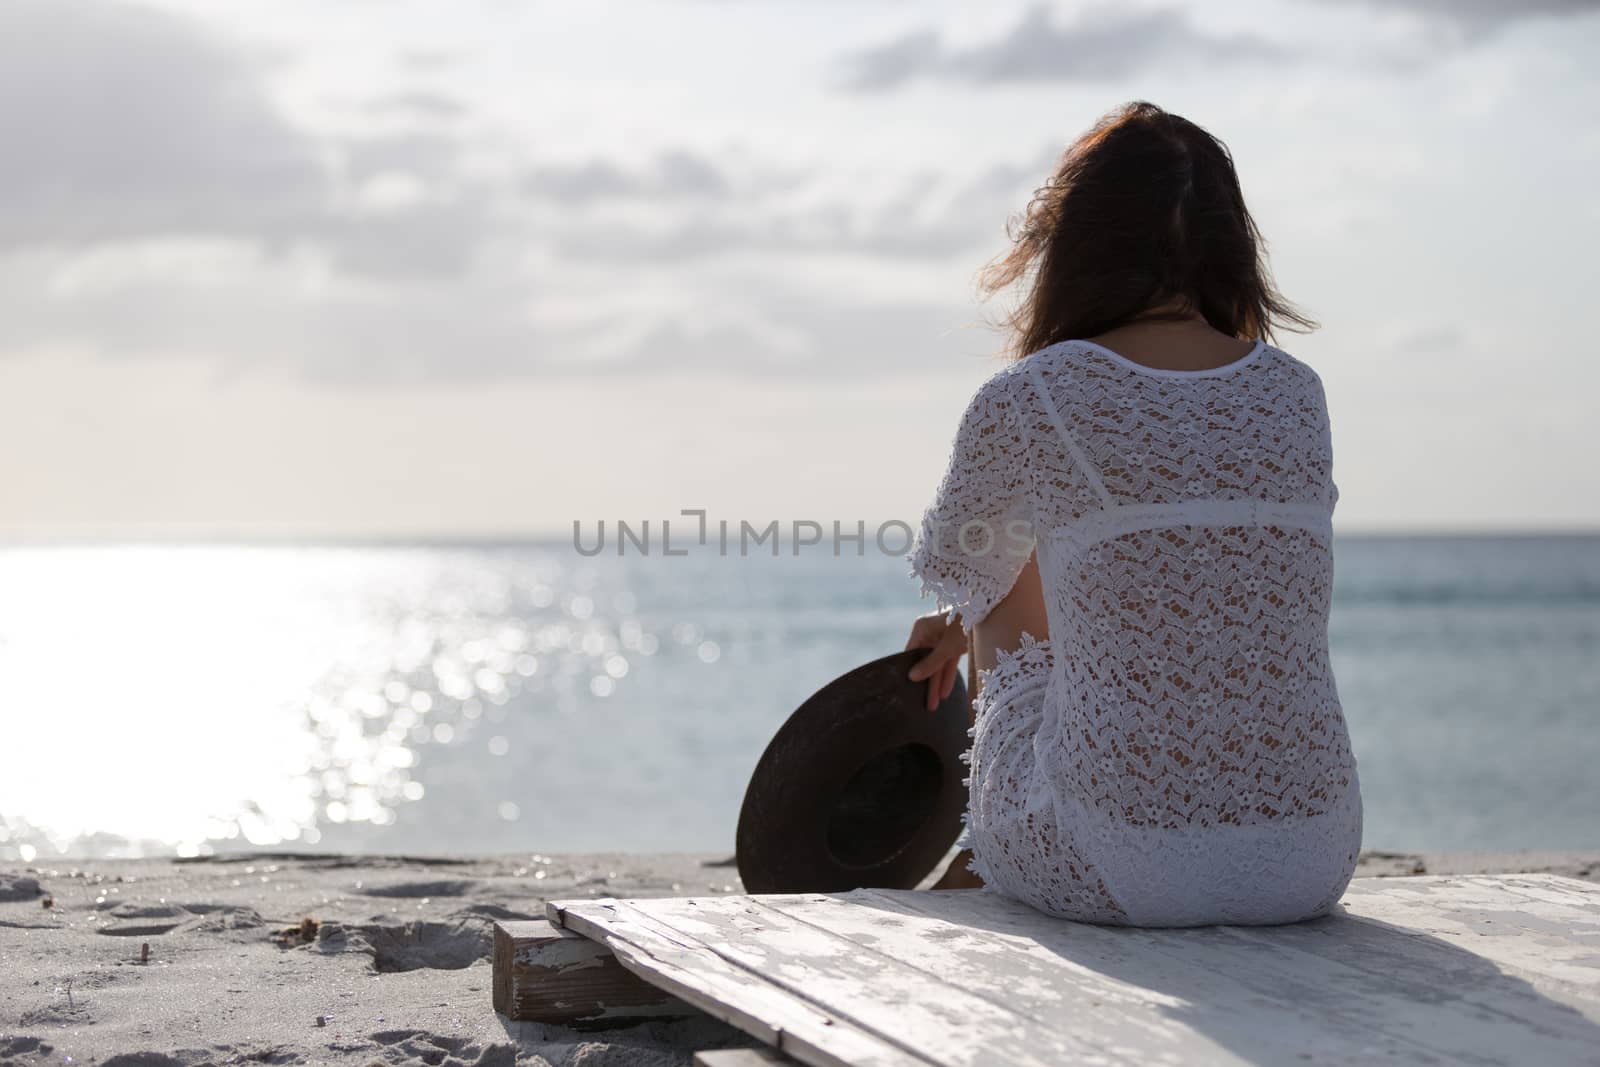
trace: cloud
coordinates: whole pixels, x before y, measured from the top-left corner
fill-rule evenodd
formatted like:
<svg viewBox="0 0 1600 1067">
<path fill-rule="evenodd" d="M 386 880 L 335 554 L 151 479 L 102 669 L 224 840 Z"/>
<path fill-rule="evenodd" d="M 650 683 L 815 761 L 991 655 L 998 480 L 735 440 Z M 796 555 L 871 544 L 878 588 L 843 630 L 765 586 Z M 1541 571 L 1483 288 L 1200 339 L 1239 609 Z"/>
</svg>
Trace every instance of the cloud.
<svg viewBox="0 0 1600 1067">
<path fill-rule="evenodd" d="M 396 62 L 403 68 L 412 72 L 428 74 L 435 73 L 458 66 L 465 61 L 459 53 L 445 49 L 413 48 L 401 51 L 396 57 Z"/>
<path fill-rule="evenodd" d="M 1003 339 L 969 311 L 933 301 L 816 302 L 815 298 L 788 299 L 777 289 L 751 305 L 761 318 L 759 324 L 720 323 L 709 326 L 675 317 L 661 321 L 602 363 L 608 371 L 651 375 L 713 370 L 720 376 L 740 378 L 810 378 L 839 375 L 867 379 L 984 362 L 998 355 Z"/>
<path fill-rule="evenodd" d="M 846 56 L 843 63 L 846 68 L 845 85 L 849 88 L 862 91 L 880 90 L 894 87 L 923 75 L 934 75 L 947 72 L 948 53 L 944 50 L 938 31 L 929 29 L 915 30 L 887 43 Z"/>
<path fill-rule="evenodd" d="M 1416 32 L 1398 44 L 1378 43 L 1369 46 L 1351 61 L 1367 69 L 1388 73 L 1411 73 L 1425 68 L 1461 50 L 1486 44 L 1515 26 L 1542 20 L 1582 17 L 1600 12 L 1600 0 L 1413 0 L 1322 0 L 1324 6 L 1376 11 L 1386 19 L 1408 22 Z"/>
<path fill-rule="evenodd" d="M 0 5 L 0 132 L 9 150 L 0 174 L 0 318 L 7 330 L 2 356 L 68 351 L 113 360 L 193 359 L 213 366 L 221 377 L 277 373 L 331 385 L 489 381 L 541 376 L 722 370 L 741 375 L 810 376 L 831 371 L 871 376 L 919 364 L 943 343 L 919 333 L 969 314 L 963 292 L 917 304 L 918 279 L 1003 240 L 1005 219 L 1046 172 L 1047 158 L 959 175 L 941 169 L 888 184 L 875 172 L 798 171 L 688 147 L 666 147 L 639 164 L 601 157 L 528 166 L 519 142 L 489 139 L 476 124 L 436 121 L 460 113 L 452 99 L 399 91 L 352 104 L 332 134 L 298 126 L 276 107 L 265 72 L 252 54 L 192 18 L 158 9 L 81 0 L 20 0 Z"/>
<path fill-rule="evenodd" d="M 174 232 L 256 236 L 273 241 L 310 226 L 323 210 L 324 186 L 314 144 L 278 118 L 242 63 L 194 23 L 177 16 L 137 7 L 70 0 L 14 0 L 0 7 L 0 141 L 7 146 L 5 166 L 0 167 L 0 247 L 48 242 L 73 244 Z"/>
<path fill-rule="evenodd" d="M 1015 28 L 998 39 L 966 48 L 946 46 L 937 32 L 925 29 L 843 58 L 843 87 L 857 91 L 879 91 L 894 88 L 921 77 L 981 84 L 1114 81 L 1155 68 L 1222 57 L 1235 62 L 1243 60 L 1282 61 L 1294 55 L 1282 46 L 1252 34 L 1210 34 L 1192 26 L 1187 12 L 1173 7 L 1135 10 L 1104 4 L 1083 10 L 1072 24 L 1057 25 L 1047 5 L 1030 8 Z"/>
<path fill-rule="evenodd" d="M 426 384 L 460 386 L 535 378 L 541 381 L 626 374 L 631 378 L 690 376 L 806 380 L 843 376 L 865 380 L 976 361 L 999 348 L 998 339 L 960 299 L 914 299 L 818 290 L 767 278 L 726 282 L 714 300 L 710 282 L 682 283 L 708 299 L 670 299 L 651 307 L 629 299 L 628 289 L 649 287 L 649 274 L 610 274 L 606 286 L 586 287 L 581 279 L 536 279 L 491 269 L 442 283 L 386 280 L 381 284 L 338 284 L 309 295 L 297 264 L 268 260 L 236 246 L 168 248 L 155 263 L 152 252 L 105 251 L 92 266 L 58 251 L 0 257 L 0 309 L 10 353 L 85 353 L 110 362 L 187 360 L 210 366 L 221 383 L 256 377 L 291 379 L 329 387 L 369 389 Z"/>
<path fill-rule="evenodd" d="M 1406 9 L 1435 18 L 1464 25 L 1481 26 L 1499 26 L 1540 17 L 1557 17 L 1590 14 L 1600 10 L 1600 0 L 1517 0 L 1511 3 L 1504 0 L 1324 0 L 1328 2 L 1375 7 L 1385 10 Z"/>
<path fill-rule="evenodd" d="M 1541 20 L 1579 17 L 1600 12 L 1600 0 L 1396 0 L 1323 0 L 1325 4 L 1374 9 L 1389 17 L 1399 14 L 1412 16 L 1421 23 L 1421 39 L 1410 50 L 1394 55 L 1377 54 L 1371 58 L 1371 65 L 1381 68 L 1412 70 L 1423 67 L 1443 55 L 1489 42 L 1514 26 Z"/>
<path fill-rule="evenodd" d="M 676 204 L 661 177 L 623 171 L 605 162 L 547 172 L 561 177 L 523 185 L 532 203 L 550 205 L 537 227 L 562 255 L 587 262 L 687 262 L 734 253 L 804 254 L 853 254 L 891 259 L 924 259 L 978 253 L 1004 239 L 1006 219 L 1047 176 L 1063 146 L 1049 145 L 1024 162 L 993 164 L 971 177 L 930 171 L 915 175 L 885 198 L 818 190 L 813 181 L 788 175 L 736 177 L 699 156 L 685 170 L 706 173 L 706 178 L 677 185 Z"/>
<path fill-rule="evenodd" d="M 381 173 L 413 173 L 433 182 L 452 180 L 457 173 L 457 164 L 465 145 L 454 133 L 407 131 L 399 133 L 372 133 L 347 135 L 329 145 L 337 155 L 337 168 L 348 179 L 359 183 Z"/>
<path fill-rule="evenodd" d="M 0 141 L 8 146 L 6 165 L 0 168 L 0 250 L 47 246 L 84 249 L 111 242 L 242 239 L 284 256 L 299 245 L 323 246 L 342 270 L 374 277 L 441 277 L 467 270 L 481 240 L 495 222 L 492 199 L 458 174 L 462 143 L 449 133 L 415 132 L 319 137 L 296 128 L 279 115 L 252 60 L 193 20 L 145 7 L 70 0 L 20 0 L 0 6 Z M 446 108 L 443 100 L 413 93 L 389 99 L 390 111 Z"/>
<path fill-rule="evenodd" d="M 1415 329 L 1401 337 L 1393 344 L 1396 354 L 1423 356 L 1436 355 L 1457 355 L 1468 346 L 1468 339 L 1464 331 L 1453 325 L 1440 324 Z"/>
<path fill-rule="evenodd" d="M 367 111 L 374 116 L 385 118 L 407 118 L 428 121 L 449 120 L 464 116 L 469 110 L 466 105 L 456 98 L 440 93 L 421 91 L 411 91 L 386 95 L 367 103 Z"/>
<path fill-rule="evenodd" d="M 560 201 L 578 203 L 598 200 L 640 198 L 694 198 L 726 195 L 730 181 L 717 165 L 698 155 L 684 151 L 669 151 L 660 154 L 648 170 L 626 170 L 607 160 L 594 160 L 576 165 L 548 165 L 531 170 L 523 179 L 523 188 L 531 194 Z"/>
<path fill-rule="evenodd" d="M 687 217 L 676 216 L 665 225 L 648 227 L 622 222 L 570 227 L 553 239 L 563 254 L 581 260 L 605 262 L 685 263 L 722 255 L 745 252 L 807 254 L 859 253 L 888 257 L 946 256 L 979 247 L 988 229 L 1001 232 L 1003 216 L 947 214 L 931 219 L 909 219 L 882 212 L 861 212 L 839 202 L 783 210 L 730 216 L 709 212 Z"/>
<path fill-rule="evenodd" d="M 78 353 L 111 362 L 184 360 L 210 366 L 223 382 L 245 376 L 288 378 L 327 385 L 454 384 L 525 378 L 539 372 L 555 351 L 582 351 L 584 333 L 537 317 L 529 279 L 507 272 L 483 271 L 451 279 L 339 280 L 318 269 L 317 257 L 271 258 L 245 244 L 217 242 L 175 242 L 169 245 L 117 246 L 86 254 L 43 249 L 0 258 L 0 320 L 6 323 L 7 354 Z"/>
</svg>

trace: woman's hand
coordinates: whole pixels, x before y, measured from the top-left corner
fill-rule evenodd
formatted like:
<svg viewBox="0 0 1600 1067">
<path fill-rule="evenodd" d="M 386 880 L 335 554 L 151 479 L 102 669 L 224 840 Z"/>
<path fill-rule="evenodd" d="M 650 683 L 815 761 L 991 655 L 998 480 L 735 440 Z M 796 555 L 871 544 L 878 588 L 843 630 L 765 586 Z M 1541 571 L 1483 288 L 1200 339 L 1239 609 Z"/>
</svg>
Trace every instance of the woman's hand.
<svg viewBox="0 0 1600 1067">
<path fill-rule="evenodd" d="M 933 712 L 953 690 L 958 675 L 960 658 L 967 652 L 967 638 L 962 627 L 940 612 L 919 617 L 914 624 L 906 646 L 906 650 L 927 648 L 931 651 L 913 666 L 908 676 L 911 681 L 929 680 L 926 709 Z"/>
</svg>

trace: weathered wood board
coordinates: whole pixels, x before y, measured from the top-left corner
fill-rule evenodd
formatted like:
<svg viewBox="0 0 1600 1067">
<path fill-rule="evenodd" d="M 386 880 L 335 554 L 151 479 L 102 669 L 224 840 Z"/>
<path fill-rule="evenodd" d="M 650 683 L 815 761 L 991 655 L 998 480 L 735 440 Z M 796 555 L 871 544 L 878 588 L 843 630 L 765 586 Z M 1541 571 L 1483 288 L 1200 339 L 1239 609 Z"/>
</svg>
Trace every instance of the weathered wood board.
<svg viewBox="0 0 1600 1067">
<path fill-rule="evenodd" d="M 1552 875 L 1356 878 L 1334 915 L 1293 925 L 1143 929 L 1097 926 L 1054 919 L 991 892 L 855 890 L 849 893 L 550 901 L 549 920 L 606 946 L 635 974 L 808 1065 L 951 1065 L 1393 1063 L 1600 1064 L 1600 885 Z"/>
<path fill-rule="evenodd" d="M 605 946 L 545 920 L 496 922 L 492 946 L 493 1004 L 497 1011 L 514 1019 L 536 1019 L 580 1029 L 597 1029 L 615 1025 L 635 1025 L 649 1017 L 672 1018 L 694 1014 L 696 1010 L 620 965 L 614 954 Z"/>
<path fill-rule="evenodd" d="M 692 1067 L 770 1067 L 775 1064 L 793 1065 L 798 1062 L 777 1050 L 762 1048 L 722 1050 L 702 1050 L 695 1053 Z"/>
</svg>

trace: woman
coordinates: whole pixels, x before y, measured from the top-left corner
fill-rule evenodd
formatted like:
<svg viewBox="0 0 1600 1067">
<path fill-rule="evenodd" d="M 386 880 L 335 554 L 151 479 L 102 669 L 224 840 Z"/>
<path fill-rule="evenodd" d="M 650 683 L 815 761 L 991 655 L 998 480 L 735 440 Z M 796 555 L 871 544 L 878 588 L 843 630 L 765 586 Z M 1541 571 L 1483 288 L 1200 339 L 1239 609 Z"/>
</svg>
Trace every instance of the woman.
<svg viewBox="0 0 1600 1067">
<path fill-rule="evenodd" d="M 1276 321 L 1315 329 L 1274 290 L 1227 148 L 1199 127 L 1141 100 L 1107 115 L 1073 145 L 1029 206 L 1012 249 L 984 273 L 986 293 L 1031 276 L 1031 288 L 1010 320 L 1014 361 L 983 383 L 964 412 L 947 472 L 912 550 L 912 569 L 946 612 L 918 620 L 908 646 L 931 649 L 911 677 L 929 680 L 929 707 L 950 690 L 969 640 L 982 684 L 976 697 L 964 861 L 985 887 L 1067 919 L 1128 926 L 1287 923 L 1327 914 L 1346 888 L 1357 860 L 1363 823 L 1359 779 L 1328 658 L 1327 624 L 1332 578 L 1331 514 L 1337 499 L 1323 386 L 1312 369 L 1266 341 Z M 940 885 L 962 884 L 955 863 Z"/>
</svg>

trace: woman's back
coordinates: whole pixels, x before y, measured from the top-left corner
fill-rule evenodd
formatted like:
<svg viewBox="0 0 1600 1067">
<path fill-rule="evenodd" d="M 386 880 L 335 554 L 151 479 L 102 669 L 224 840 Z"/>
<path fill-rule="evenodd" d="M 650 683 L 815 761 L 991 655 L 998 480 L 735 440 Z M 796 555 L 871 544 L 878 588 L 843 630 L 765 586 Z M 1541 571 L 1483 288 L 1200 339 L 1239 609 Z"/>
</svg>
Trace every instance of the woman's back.
<svg viewBox="0 0 1600 1067">
<path fill-rule="evenodd" d="M 1068 710 L 1054 757 L 1100 809 L 1134 825 L 1173 826 L 1278 822 L 1324 814 L 1349 790 L 1350 747 L 1328 659 L 1327 624 L 1332 585 L 1331 516 L 1336 497 L 1322 384 L 1310 369 L 1278 348 L 1259 343 L 1244 360 L 1207 372 L 1161 372 L 1142 367 L 1087 341 L 1058 346 L 1024 361 L 1019 417 L 1029 438 L 1040 567 Z"/>
<path fill-rule="evenodd" d="M 984 383 L 964 417 L 949 475 L 925 523 L 916 568 L 943 598 L 977 619 L 1008 590 L 1017 568 L 1022 521 L 1032 532 L 1049 620 L 1050 676 L 1033 747 L 1039 769 L 1059 799 L 1056 812 L 1081 839 L 1096 837 L 1097 866 L 1136 921 L 1286 921 L 1256 915 L 1249 900 L 1219 903 L 1242 879 L 1271 879 L 1265 870 L 1298 862 L 1309 881 L 1290 910 L 1331 906 L 1353 870 L 1360 837 L 1359 782 L 1328 659 L 1327 620 L 1332 584 L 1331 515 L 1336 499 L 1324 392 L 1315 373 L 1281 349 L 1258 342 L 1243 359 L 1205 371 L 1168 371 L 1140 365 L 1094 342 L 1071 339 L 1029 355 Z M 1013 789 L 1019 784 L 1004 777 L 974 783 L 975 792 Z M 1015 660 L 998 670 L 1003 684 L 1019 665 Z M 973 521 L 995 534 L 986 543 Z"/>
</svg>

